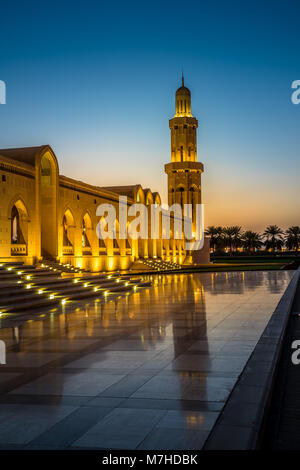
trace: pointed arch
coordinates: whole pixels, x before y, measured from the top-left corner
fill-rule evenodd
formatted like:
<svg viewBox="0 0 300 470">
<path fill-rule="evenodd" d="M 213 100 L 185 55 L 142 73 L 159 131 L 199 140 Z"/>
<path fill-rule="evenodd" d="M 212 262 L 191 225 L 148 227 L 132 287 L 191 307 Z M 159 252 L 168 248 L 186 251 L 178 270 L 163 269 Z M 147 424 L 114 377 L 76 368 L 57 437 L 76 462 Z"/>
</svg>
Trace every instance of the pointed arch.
<svg viewBox="0 0 300 470">
<path fill-rule="evenodd" d="M 62 243 L 63 247 L 63 254 L 74 254 L 75 222 L 74 216 L 73 213 L 70 208 L 66 208 L 64 211 L 62 219 L 62 223 L 63 231 L 62 229 L 63 237 Z"/>
<path fill-rule="evenodd" d="M 146 205 L 150 205 L 153 204 L 153 200 L 154 201 L 152 193 L 150 189 L 145 189 L 144 191 L 145 197 L 144 195 L 144 200 Z"/>
<path fill-rule="evenodd" d="M 41 207 L 41 247 L 42 255 L 46 256 L 57 257 L 58 239 L 58 234 L 57 230 L 58 222 L 57 217 L 58 183 L 59 173 L 57 160 L 55 155 L 50 146 L 43 146 L 36 157 L 36 166 L 38 174 L 37 176 L 39 184 Z"/>
<path fill-rule="evenodd" d="M 11 253 L 13 256 L 20 255 L 26 255 L 28 250 L 27 251 L 28 243 L 28 225 L 29 221 L 27 208 L 21 198 L 17 197 L 11 202 L 10 207 L 10 213 L 8 218 L 11 220 L 10 237 L 11 249 Z"/>
<path fill-rule="evenodd" d="M 90 241 L 91 234 L 90 232 L 92 228 L 92 220 L 90 215 L 88 211 L 85 211 L 85 212 L 82 218 L 82 249 L 86 249 L 91 247 L 91 239 Z"/>
<path fill-rule="evenodd" d="M 137 190 L 136 191 L 135 198 L 135 202 L 138 203 L 144 204 L 145 202 L 145 195 L 143 190 L 141 186 L 138 186 Z"/>
</svg>

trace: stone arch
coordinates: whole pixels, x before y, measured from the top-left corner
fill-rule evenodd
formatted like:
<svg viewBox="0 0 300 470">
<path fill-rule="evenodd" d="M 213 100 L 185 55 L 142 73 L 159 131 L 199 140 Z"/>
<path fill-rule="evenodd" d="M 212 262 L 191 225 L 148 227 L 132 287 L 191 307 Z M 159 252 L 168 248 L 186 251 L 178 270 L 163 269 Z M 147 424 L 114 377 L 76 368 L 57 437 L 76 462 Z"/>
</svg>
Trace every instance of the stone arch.
<svg viewBox="0 0 300 470">
<path fill-rule="evenodd" d="M 92 236 L 92 220 L 90 215 L 88 211 L 85 211 L 85 212 L 82 217 L 82 230 L 81 237 L 82 249 L 86 251 L 87 251 L 86 255 L 87 254 L 89 254 L 88 252 L 91 248 Z"/>
<path fill-rule="evenodd" d="M 153 204 L 153 197 L 152 193 L 150 189 L 146 190 L 145 191 L 145 199 L 144 197 L 145 203 L 146 205 L 150 205 Z"/>
<path fill-rule="evenodd" d="M 162 224 L 162 214 L 160 210 L 159 215 L 159 239 L 155 239 L 154 244 L 155 242 L 155 248 L 154 246 L 155 252 L 155 256 L 161 258 L 162 256 L 162 242 L 161 238 Z M 161 198 L 159 193 L 158 192 L 154 192 L 156 193 L 153 193 L 154 203 L 155 206 L 160 207 L 161 207 Z"/>
<path fill-rule="evenodd" d="M 144 244 L 146 245 L 145 249 L 148 256 L 152 258 L 157 256 L 156 255 L 156 240 L 152 239 L 151 236 L 152 233 L 151 228 L 152 219 L 151 218 L 151 205 L 153 205 L 154 201 L 153 195 L 150 189 L 146 189 L 145 191 L 144 189 L 145 197 L 145 203 L 147 207 L 148 211 L 148 236 L 147 240 L 144 240 Z"/>
<path fill-rule="evenodd" d="M 38 154 L 36 165 L 38 176 L 40 195 L 40 209 L 41 231 L 41 252 L 43 256 L 57 257 L 58 242 L 57 221 L 57 208 L 58 186 L 58 177 L 59 173 L 57 160 L 54 153 L 48 145 L 39 156 Z"/>
<path fill-rule="evenodd" d="M 14 205 L 23 213 L 28 219 L 29 222 L 29 214 L 26 203 L 25 204 L 24 200 L 21 195 L 18 194 L 13 198 L 8 206 L 7 217 L 10 218 L 11 216 L 11 212 Z"/>
<path fill-rule="evenodd" d="M 11 245 L 11 255 L 15 256 L 18 255 L 27 255 L 28 251 L 28 226 L 29 222 L 28 211 L 26 206 L 22 198 L 18 197 L 10 203 L 9 217 L 8 217 L 11 221 L 10 241 Z"/>
<path fill-rule="evenodd" d="M 91 214 L 89 210 L 90 209 L 84 209 L 81 213 L 81 221 L 82 227 L 84 223 L 88 229 L 92 229 L 94 228 L 94 224 L 93 223 Z"/>
<path fill-rule="evenodd" d="M 75 234 L 75 221 L 74 216 L 70 208 L 66 208 L 64 211 L 62 219 L 63 235 L 63 239 L 62 243 L 63 247 L 63 254 L 67 255 L 74 254 Z"/>
<path fill-rule="evenodd" d="M 102 237 L 98 237 L 99 243 L 98 241 L 99 246 L 99 250 L 100 254 L 106 254 L 107 252 L 107 239 L 103 239 Z M 104 216 L 101 216 L 100 220 L 99 221 L 99 228 L 101 225 L 104 229 L 107 225 L 106 220 Z"/>
<path fill-rule="evenodd" d="M 112 242 L 113 250 L 116 251 L 120 250 L 120 246 L 119 229 L 119 222 L 117 218 L 116 218 L 114 222 L 114 227 L 113 238 Z"/>
<path fill-rule="evenodd" d="M 176 187 L 176 191 L 175 202 L 181 205 L 182 208 L 185 201 L 185 189 L 184 185 L 181 184 Z"/>
<path fill-rule="evenodd" d="M 154 203 L 154 204 L 161 205 L 161 198 L 159 194 L 160 193 L 155 192 L 157 193 L 153 193 Z"/>
<path fill-rule="evenodd" d="M 141 186 L 139 187 L 138 188 L 136 192 L 135 198 L 135 202 L 138 203 L 144 204 L 145 202 L 145 197 L 144 192 Z"/>
<path fill-rule="evenodd" d="M 132 250 L 133 242 L 134 242 L 130 237 L 128 232 L 128 228 L 130 223 L 128 220 L 127 224 L 127 228 L 126 233 L 127 233 L 125 243 L 126 254 L 132 255 Z"/>
</svg>

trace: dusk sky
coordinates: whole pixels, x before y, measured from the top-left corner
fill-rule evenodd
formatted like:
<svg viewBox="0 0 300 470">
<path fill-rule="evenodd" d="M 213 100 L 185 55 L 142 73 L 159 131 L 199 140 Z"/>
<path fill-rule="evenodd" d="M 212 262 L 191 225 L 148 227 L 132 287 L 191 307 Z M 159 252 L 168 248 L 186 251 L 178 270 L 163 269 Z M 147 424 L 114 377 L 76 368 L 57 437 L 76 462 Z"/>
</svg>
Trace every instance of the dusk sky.
<svg viewBox="0 0 300 470">
<path fill-rule="evenodd" d="M 300 224 L 299 178 L 300 172 L 300 107 L 291 103 L 291 83 L 300 78 L 300 35 L 299 31 L 300 7 L 297 0 L 264 2 L 254 1 L 208 1 L 188 2 L 176 1 L 126 2 L 122 1 L 106 2 L 87 0 L 83 2 L 3 2 L 1 6 L 0 80 L 5 80 L 7 88 L 7 105 L 0 105 L 0 148 L 50 144 L 56 154 L 62 174 L 101 186 L 139 184 L 160 192 L 165 202 L 167 177 L 164 173 L 164 164 L 170 161 L 170 135 L 168 121 L 174 114 L 174 94 L 180 84 L 181 68 L 184 67 L 185 83 L 192 93 L 192 113 L 199 120 L 198 139 L 198 160 L 204 163 L 203 185 L 206 225 L 242 225 L 246 228 L 262 230 L 269 224 L 277 224 L 283 227 Z"/>
</svg>

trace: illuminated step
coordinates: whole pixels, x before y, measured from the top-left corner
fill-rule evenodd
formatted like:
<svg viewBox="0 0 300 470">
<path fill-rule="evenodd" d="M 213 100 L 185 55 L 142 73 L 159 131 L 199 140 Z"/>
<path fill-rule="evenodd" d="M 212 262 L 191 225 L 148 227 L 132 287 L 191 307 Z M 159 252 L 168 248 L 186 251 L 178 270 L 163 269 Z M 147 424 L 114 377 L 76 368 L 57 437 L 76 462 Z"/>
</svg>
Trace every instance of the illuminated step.
<svg viewBox="0 0 300 470">
<path fill-rule="evenodd" d="M 23 301 L 18 303 L 5 306 L 2 306 L 0 311 L 5 315 L 5 313 L 14 312 L 31 309 L 42 306 L 48 306 L 52 304 L 58 303 L 60 300 L 60 298 L 56 298 L 50 299 L 49 297 L 45 298 L 38 296 L 36 296 L 36 298 L 32 300 L 28 301 Z"/>
<path fill-rule="evenodd" d="M 18 284 L 17 281 L 13 280 L 15 281 L 0 282 L 0 294 L 2 290 L 3 291 L 8 291 L 8 292 L 13 294 L 13 293 L 23 289 L 23 285 L 22 284 Z"/>
<path fill-rule="evenodd" d="M 17 303 L 22 302 L 32 299 L 33 300 L 34 300 L 40 297 L 45 299 L 45 297 L 49 298 L 49 294 L 44 293 L 40 295 L 36 292 L 34 292 L 31 290 L 25 291 L 27 290 L 23 290 L 21 294 L 10 296 L 0 296 L 0 311 L 4 308 L 3 305 L 19 304 Z"/>
</svg>

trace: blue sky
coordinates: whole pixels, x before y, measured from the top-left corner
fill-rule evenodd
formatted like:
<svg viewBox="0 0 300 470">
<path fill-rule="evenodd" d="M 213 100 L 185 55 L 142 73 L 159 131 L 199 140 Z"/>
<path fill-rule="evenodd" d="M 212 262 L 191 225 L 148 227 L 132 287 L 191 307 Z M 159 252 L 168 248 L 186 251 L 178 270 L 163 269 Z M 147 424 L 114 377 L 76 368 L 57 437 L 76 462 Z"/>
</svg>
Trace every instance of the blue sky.
<svg viewBox="0 0 300 470">
<path fill-rule="evenodd" d="M 146 2 L 87 2 L 19 2 L 1 5 L 0 80 L 5 80 L 7 87 L 7 105 L 0 105 L 0 148 L 50 144 L 58 157 L 61 173 L 100 186 L 138 183 L 159 191 L 166 199 L 166 179 L 162 166 L 170 160 L 170 139 L 168 121 L 174 114 L 174 94 L 179 84 L 182 65 L 186 84 L 192 92 L 192 112 L 199 119 L 198 142 L 198 159 L 204 163 L 203 198 L 206 205 L 206 223 L 218 225 L 240 224 L 260 231 L 268 224 L 275 223 L 284 226 L 300 224 L 299 180 L 300 107 L 291 103 L 291 82 L 300 78 L 299 5 L 296 0 L 264 2 L 217 1 L 209 3 L 205 1 L 185 3 L 181 1 Z"/>
</svg>

